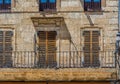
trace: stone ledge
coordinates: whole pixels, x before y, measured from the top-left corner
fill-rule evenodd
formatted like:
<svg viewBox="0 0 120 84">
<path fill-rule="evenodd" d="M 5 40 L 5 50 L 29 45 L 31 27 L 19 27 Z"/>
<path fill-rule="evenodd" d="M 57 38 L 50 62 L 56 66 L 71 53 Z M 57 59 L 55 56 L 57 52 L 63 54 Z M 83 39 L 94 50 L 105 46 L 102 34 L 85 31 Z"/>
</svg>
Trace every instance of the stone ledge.
<svg viewBox="0 0 120 84">
<path fill-rule="evenodd" d="M 84 81 L 89 80 L 107 80 L 116 79 L 116 69 L 108 68 L 104 69 L 106 68 L 99 68 L 95 69 L 87 68 L 73 69 L 75 68 L 71 69 L 73 68 L 69 69 L 56 69 L 58 70 L 54 69 L 0 69 L 0 81 L 77 81 L 84 80 L 82 81 L 86 80 Z"/>
</svg>

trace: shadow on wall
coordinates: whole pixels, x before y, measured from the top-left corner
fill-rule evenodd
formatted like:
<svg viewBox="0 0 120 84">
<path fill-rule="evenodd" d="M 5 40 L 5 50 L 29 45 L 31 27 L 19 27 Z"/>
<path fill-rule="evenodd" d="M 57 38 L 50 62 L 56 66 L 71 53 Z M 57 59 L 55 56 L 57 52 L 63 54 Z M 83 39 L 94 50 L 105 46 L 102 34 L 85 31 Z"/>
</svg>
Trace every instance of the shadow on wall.
<svg viewBox="0 0 120 84">
<path fill-rule="evenodd" d="M 90 26 L 94 26 L 94 22 L 92 20 L 91 15 L 103 15 L 103 12 L 101 11 L 85 11 L 84 4 L 84 0 L 80 0 L 80 2 L 81 4 L 86 17 L 88 19 Z"/>
<path fill-rule="evenodd" d="M 88 13 L 85 13 L 86 16 L 89 21 L 90 25 L 93 26 L 94 25 L 90 16 Z M 80 0 L 80 2 L 84 10 L 84 0 Z"/>
<path fill-rule="evenodd" d="M 61 26 L 60 31 L 61 29 L 60 36 L 60 40 L 68 40 L 69 42 L 69 49 L 67 50 L 71 50 L 71 46 L 73 46 L 74 50 L 78 51 L 77 50 L 77 47 L 75 43 L 72 38 L 72 35 L 75 35 L 75 33 L 71 34 L 73 33 L 70 33 L 70 31 L 66 24 L 64 18 L 62 22 L 61 21 Z M 74 31 L 73 29 L 72 31 Z M 62 44 L 61 43 L 61 45 L 62 45 Z"/>
<path fill-rule="evenodd" d="M 71 35 L 66 24 L 64 18 L 61 22 L 61 25 L 60 32 L 61 30 L 60 35 L 60 40 L 70 40 L 71 39 Z"/>
<path fill-rule="evenodd" d="M 83 8 L 84 8 L 84 0 L 80 0 L 80 2 Z"/>
<path fill-rule="evenodd" d="M 62 17 L 43 17 L 45 18 L 41 17 L 43 18 L 39 17 L 35 17 L 31 20 L 33 20 L 33 24 L 36 30 L 36 32 L 41 31 L 42 28 L 42 31 L 56 31 L 60 33 L 56 33 L 59 35 L 57 35 L 57 39 L 61 39 L 59 40 L 65 42 L 63 43 L 67 42 L 67 46 L 69 46 L 69 48 L 66 50 L 70 50 L 70 48 L 71 44 L 75 49 L 76 47 L 76 46 L 74 42 L 72 40 L 72 35 L 76 35 L 71 31 L 75 31 L 73 30 L 69 30 L 69 28 L 68 28 L 64 18 Z M 34 39 L 34 47 L 35 45 L 34 51 L 36 48 L 37 38 L 38 38 L 37 34 L 35 32 Z M 63 46 L 63 44 L 60 44 L 60 46 Z M 59 27 L 59 31 L 58 29 Z M 71 32 L 73 33 L 70 33 Z"/>
</svg>

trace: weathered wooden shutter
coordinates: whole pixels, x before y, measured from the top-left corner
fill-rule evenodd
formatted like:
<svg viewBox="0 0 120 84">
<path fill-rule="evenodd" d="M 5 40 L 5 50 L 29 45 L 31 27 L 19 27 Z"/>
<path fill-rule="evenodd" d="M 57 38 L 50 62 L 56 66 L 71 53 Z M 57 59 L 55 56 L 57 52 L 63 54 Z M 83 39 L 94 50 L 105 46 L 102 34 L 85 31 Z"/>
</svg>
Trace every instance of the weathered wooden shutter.
<svg viewBox="0 0 120 84">
<path fill-rule="evenodd" d="M 13 32 L 11 31 L 6 31 L 5 34 L 5 38 L 4 36 L 5 40 L 5 50 L 4 48 L 5 52 L 5 65 L 3 66 L 7 67 L 11 67 L 12 65 L 12 40 Z"/>
<path fill-rule="evenodd" d="M 84 31 L 84 65 L 83 63 L 84 67 L 98 67 L 99 65 L 99 31 Z"/>
<path fill-rule="evenodd" d="M 39 34 L 39 63 L 40 67 L 54 67 L 56 62 L 56 57 L 55 59 L 56 55 L 56 32 L 54 31 L 48 31 L 50 32 L 46 31 L 39 31 L 38 36 Z"/>
<path fill-rule="evenodd" d="M 99 49 L 100 51 L 99 42 L 99 38 L 100 32 L 98 31 L 92 31 L 92 66 L 96 67 L 100 66 L 99 57 Z"/>
<path fill-rule="evenodd" d="M 84 31 L 84 65 L 85 67 L 89 67 L 91 63 L 90 60 L 90 31 Z"/>
<path fill-rule="evenodd" d="M 55 67 L 56 65 L 56 32 L 54 31 L 51 32 L 51 31 L 47 33 L 47 46 L 48 50 L 47 48 L 48 56 L 47 54 L 48 58 L 47 56 L 48 60 L 48 66 L 51 67 Z"/>
<path fill-rule="evenodd" d="M 4 67 L 9 68 L 7 67 L 12 67 L 12 40 L 13 32 L 11 31 L 0 31 L 0 67 Z"/>
<path fill-rule="evenodd" d="M 43 68 L 44 67 L 46 66 L 46 59 L 45 61 L 46 55 L 46 33 L 47 32 L 41 31 L 38 32 L 39 40 L 39 46 L 38 44 L 39 48 L 39 55 L 38 62 L 38 66 Z"/>
<path fill-rule="evenodd" d="M 3 65 L 3 31 L 0 31 L 0 67 L 4 66 Z"/>
</svg>

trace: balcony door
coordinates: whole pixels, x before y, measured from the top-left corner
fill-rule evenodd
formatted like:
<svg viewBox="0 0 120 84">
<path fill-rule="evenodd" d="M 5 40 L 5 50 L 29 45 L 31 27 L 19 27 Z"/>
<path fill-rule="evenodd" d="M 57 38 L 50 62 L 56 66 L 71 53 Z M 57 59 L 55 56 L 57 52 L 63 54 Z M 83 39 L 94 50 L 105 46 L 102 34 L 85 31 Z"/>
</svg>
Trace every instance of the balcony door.
<svg viewBox="0 0 120 84">
<path fill-rule="evenodd" d="M 83 63 L 84 67 L 99 67 L 100 66 L 99 59 L 99 35 L 100 35 L 99 31 L 84 31 L 84 65 Z"/>
<path fill-rule="evenodd" d="M 39 42 L 39 46 L 38 44 L 39 48 L 38 51 L 39 49 L 39 62 L 38 63 L 39 67 L 43 68 L 46 67 L 52 68 L 56 66 L 56 31 L 40 31 L 38 32 Z"/>
<path fill-rule="evenodd" d="M 3 68 L 8 68 L 12 67 L 12 40 L 13 32 L 11 31 L 0 31 L 0 67 Z"/>
</svg>

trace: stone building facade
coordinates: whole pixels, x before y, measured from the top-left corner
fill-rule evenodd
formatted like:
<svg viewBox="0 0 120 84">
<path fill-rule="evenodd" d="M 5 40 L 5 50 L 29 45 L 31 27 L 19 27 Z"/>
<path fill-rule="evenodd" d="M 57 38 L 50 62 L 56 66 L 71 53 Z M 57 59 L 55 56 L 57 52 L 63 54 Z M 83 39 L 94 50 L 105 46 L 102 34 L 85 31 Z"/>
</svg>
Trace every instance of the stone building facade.
<svg viewBox="0 0 120 84">
<path fill-rule="evenodd" d="M 0 49 L 1 53 L 0 58 L 1 62 L 0 63 L 0 80 L 3 81 L 111 81 L 117 79 L 117 69 L 116 69 L 114 52 L 115 48 L 116 34 L 118 30 L 118 0 L 3 0 L 3 2 L 0 2 Z"/>
</svg>

